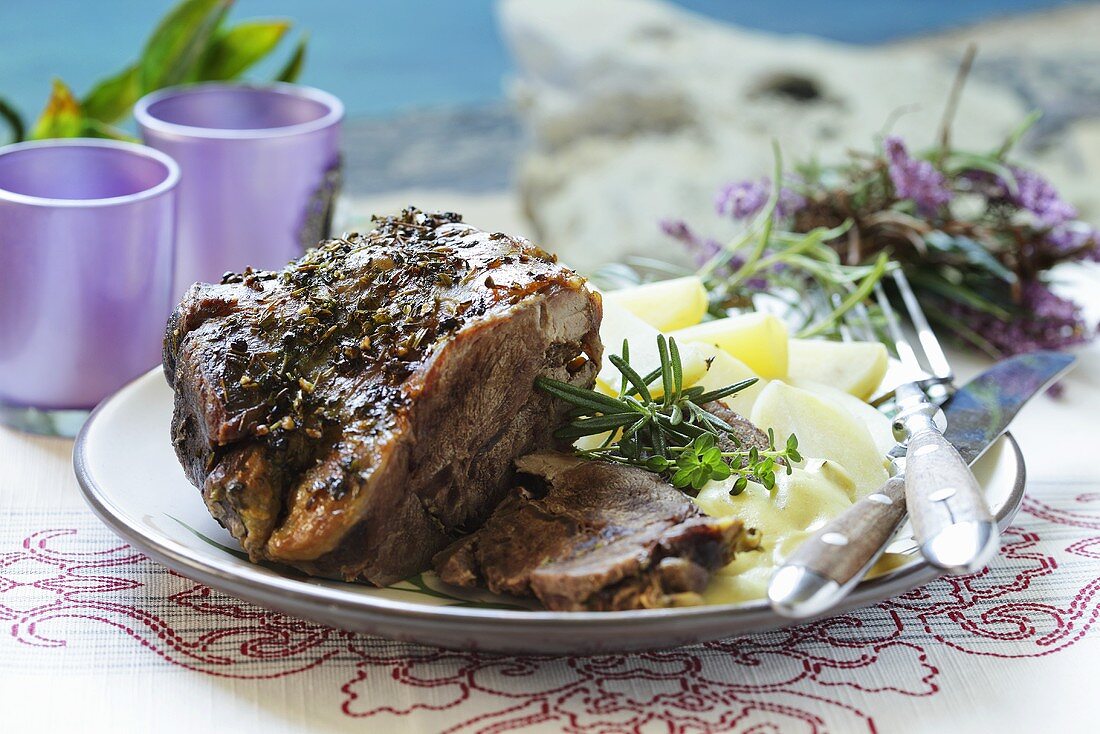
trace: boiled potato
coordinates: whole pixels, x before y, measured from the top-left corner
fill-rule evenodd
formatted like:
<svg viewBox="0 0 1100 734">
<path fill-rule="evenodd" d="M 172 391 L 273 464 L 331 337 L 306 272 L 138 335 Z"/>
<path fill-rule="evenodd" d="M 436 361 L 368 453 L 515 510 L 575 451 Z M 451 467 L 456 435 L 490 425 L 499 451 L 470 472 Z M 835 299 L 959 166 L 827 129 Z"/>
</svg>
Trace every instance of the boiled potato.
<svg viewBox="0 0 1100 734">
<path fill-rule="evenodd" d="M 882 381 L 888 367 L 888 356 L 885 346 L 877 342 L 843 342 L 791 339 L 789 345 L 789 363 L 787 376 L 793 380 L 810 380 L 831 386 L 849 393 L 862 400 L 869 398 Z"/>
<path fill-rule="evenodd" d="M 758 378 L 757 383 L 721 401 L 731 409 L 746 418 L 751 412 L 752 406 L 768 381 L 760 378 L 742 362 L 715 346 L 700 343 L 693 346 L 698 348 L 704 357 L 708 366 L 707 370 L 695 384 L 704 387 L 709 391 L 722 388 L 750 378 Z"/>
<path fill-rule="evenodd" d="M 717 346 L 745 364 L 758 375 L 765 378 L 781 378 L 786 376 L 788 371 L 788 347 L 787 330 L 785 324 L 773 315 L 761 313 L 748 313 L 702 323 L 670 333 L 680 342 L 699 342 Z"/>
<path fill-rule="evenodd" d="M 604 303 L 611 302 L 626 309 L 657 330 L 665 332 L 698 324 L 706 313 L 708 302 L 707 292 L 701 279 L 695 276 L 679 278 L 655 282 L 603 293 Z"/>
<path fill-rule="evenodd" d="M 876 408 L 848 393 L 828 385 L 809 380 L 792 380 L 788 384 L 810 391 L 841 406 L 866 426 L 880 453 L 885 456 L 895 445 L 891 420 Z"/>
<path fill-rule="evenodd" d="M 826 459 L 837 462 L 851 477 L 855 484 L 854 500 L 880 488 L 887 478 L 882 455 L 866 426 L 837 404 L 813 393 L 776 380 L 771 382 L 761 393 L 755 403 L 749 419 L 761 429 L 774 429 L 777 445 L 793 432 L 798 438 L 798 450 L 804 457 Z"/>
<path fill-rule="evenodd" d="M 613 302 L 605 301 L 600 333 L 604 346 L 604 360 L 597 378 L 597 387 L 608 394 L 618 394 L 621 384 L 621 374 L 608 358 L 609 354 L 621 354 L 624 338 L 629 342 L 630 352 L 629 363 L 641 376 L 661 366 L 657 344 L 658 331 L 623 307 Z M 678 343 L 682 366 L 684 387 L 690 387 L 706 373 L 706 360 L 694 345 Z M 660 377 L 649 386 L 655 396 L 663 394 Z"/>
</svg>

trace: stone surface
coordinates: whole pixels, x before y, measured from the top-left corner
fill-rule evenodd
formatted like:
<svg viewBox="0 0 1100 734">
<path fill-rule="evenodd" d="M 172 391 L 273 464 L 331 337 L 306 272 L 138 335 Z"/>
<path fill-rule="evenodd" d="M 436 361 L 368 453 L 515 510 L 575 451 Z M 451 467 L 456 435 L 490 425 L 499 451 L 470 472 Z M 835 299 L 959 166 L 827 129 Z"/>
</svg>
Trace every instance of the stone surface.
<svg viewBox="0 0 1100 734">
<path fill-rule="evenodd" d="M 915 148 L 932 144 L 966 39 L 988 37 L 993 53 L 981 62 L 969 80 L 953 125 L 953 140 L 961 147 L 987 148 L 1000 142 L 1037 103 L 1055 110 L 1021 153 L 1024 160 L 1038 163 L 1088 215 L 1100 209 L 1100 196 L 1087 186 L 1086 174 L 1100 154 L 1095 124 L 1087 119 L 1098 113 L 1092 47 L 1082 43 L 1070 59 L 1058 44 L 1068 27 L 1042 41 L 1027 33 L 1028 25 L 1016 20 L 964 30 L 941 38 L 881 47 L 856 47 L 809 38 L 767 35 L 718 24 L 656 0 L 504 0 L 500 5 L 501 26 L 520 70 L 512 92 L 535 145 L 521 165 L 519 184 L 522 205 L 540 242 L 585 270 L 630 254 L 676 256 L 677 248 L 657 228 L 661 217 L 684 217 L 717 237 L 732 233 L 732 223 L 721 221 L 713 211 L 713 192 L 727 180 L 766 174 L 772 169 L 771 139 L 778 141 L 787 159 L 838 160 L 848 148 L 868 149 L 885 130 L 903 135 Z M 1093 9 L 1083 17 L 1100 18 Z"/>
<path fill-rule="evenodd" d="M 407 206 L 414 205 L 426 211 L 451 211 L 461 213 L 465 221 L 482 230 L 504 232 L 514 236 L 533 238 L 533 229 L 530 222 L 519 211 L 517 199 L 511 191 L 473 192 L 451 188 L 437 188 L 417 187 L 365 195 L 349 196 L 342 199 L 337 214 L 335 228 L 339 232 L 368 231 L 371 227 L 371 216 L 397 213 Z"/>
<path fill-rule="evenodd" d="M 524 145 L 522 132 L 511 105 L 501 104 L 420 110 L 384 118 L 359 118 L 346 121 L 344 126 L 345 190 L 352 197 L 414 188 L 449 189 L 466 193 L 499 191 L 512 186 L 514 165 Z"/>
</svg>

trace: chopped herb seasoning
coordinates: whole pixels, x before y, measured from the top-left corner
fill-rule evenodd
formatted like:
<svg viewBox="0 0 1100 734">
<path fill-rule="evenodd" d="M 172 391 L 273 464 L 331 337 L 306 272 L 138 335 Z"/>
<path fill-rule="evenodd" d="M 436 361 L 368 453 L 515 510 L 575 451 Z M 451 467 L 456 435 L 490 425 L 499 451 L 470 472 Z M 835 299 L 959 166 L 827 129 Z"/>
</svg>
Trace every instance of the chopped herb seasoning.
<svg viewBox="0 0 1100 734">
<path fill-rule="evenodd" d="M 548 272 L 555 259 L 525 242 L 519 255 L 501 255 L 498 248 L 470 249 L 491 236 L 468 227 L 454 214 L 428 214 L 410 207 L 397 216 L 373 219 L 375 228 L 367 234 L 353 233 L 323 242 L 279 272 L 247 270 L 223 275 L 222 284 L 246 287 L 223 322 L 230 333 L 240 333 L 226 344 L 221 381 L 226 394 L 226 405 L 254 435 L 282 445 L 284 433 L 319 441 L 325 436 L 324 425 L 337 421 L 360 420 L 364 432 L 384 430 L 396 409 L 408 402 L 403 383 L 434 350 L 469 322 L 559 282 Z M 526 273 L 501 267 L 518 259 L 530 264 Z"/>
</svg>

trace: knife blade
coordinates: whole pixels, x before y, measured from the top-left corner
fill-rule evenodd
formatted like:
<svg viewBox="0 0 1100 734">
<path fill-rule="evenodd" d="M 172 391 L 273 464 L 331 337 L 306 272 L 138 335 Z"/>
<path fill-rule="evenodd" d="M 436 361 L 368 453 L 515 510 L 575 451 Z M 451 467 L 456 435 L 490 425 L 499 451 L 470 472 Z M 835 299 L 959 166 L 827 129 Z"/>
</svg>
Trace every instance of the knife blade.
<svg viewBox="0 0 1100 734">
<path fill-rule="evenodd" d="M 778 614 L 794 618 L 806 618 L 821 614 L 846 596 L 872 567 L 905 518 L 904 486 L 904 461 L 895 460 L 895 473 L 881 489 L 856 502 L 853 506 L 821 528 L 795 551 L 774 574 L 768 588 L 769 603 Z M 1037 352 L 1007 359 L 985 371 L 949 397 L 943 407 L 947 426 L 943 435 L 957 450 L 968 466 L 976 462 L 1004 432 L 1026 402 L 1066 373 L 1076 361 L 1072 356 L 1050 352 Z"/>
<path fill-rule="evenodd" d="M 944 409 L 948 419 L 944 435 L 970 465 L 978 460 L 1007 428 L 1023 406 L 1035 395 L 1043 391 L 1069 371 L 1077 360 L 1073 356 L 1055 352 L 1041 351 L 1017 356 L 1000 362 L 968 382 L 945 402 Z"/>
</svg>

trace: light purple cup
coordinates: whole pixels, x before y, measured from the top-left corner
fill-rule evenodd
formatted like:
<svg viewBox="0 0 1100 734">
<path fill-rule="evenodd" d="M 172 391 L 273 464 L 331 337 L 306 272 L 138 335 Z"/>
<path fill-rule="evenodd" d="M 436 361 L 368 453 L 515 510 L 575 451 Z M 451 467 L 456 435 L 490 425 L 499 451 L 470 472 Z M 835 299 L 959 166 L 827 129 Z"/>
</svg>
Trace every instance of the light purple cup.
<svg viewBox="0 0 1100 734">
<path fill-rule="evenodd" d="M 329 234 L 333 206 L 340 182 L 340 128 L 345 108 L 335 96 L 316 89 L 288 84 L 258 86 L 214 83 L 170 88 L 149 94 L 137 102 L 134 113 L 145 143 L 175 158 L 182 170 L 175 287 L 177 298 L 195 281 L 217 282 L 226 271 L 239 272 L 245 268 L 278 269 Z"/>
<path fill-rule="evenodd" d="M 44 434 L 75 435 L 91 407 L 133 378 L 159 363 L 165 322 L 172 306 L 173 255 L 178 167 L 167 155 L 137 144 L 87 139 L 66 139 L 19 143 L 0 148 L 0 423 Z"/>
</svg>

